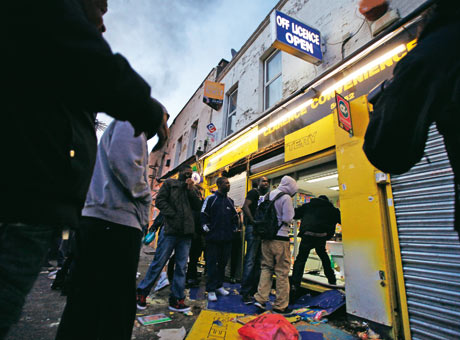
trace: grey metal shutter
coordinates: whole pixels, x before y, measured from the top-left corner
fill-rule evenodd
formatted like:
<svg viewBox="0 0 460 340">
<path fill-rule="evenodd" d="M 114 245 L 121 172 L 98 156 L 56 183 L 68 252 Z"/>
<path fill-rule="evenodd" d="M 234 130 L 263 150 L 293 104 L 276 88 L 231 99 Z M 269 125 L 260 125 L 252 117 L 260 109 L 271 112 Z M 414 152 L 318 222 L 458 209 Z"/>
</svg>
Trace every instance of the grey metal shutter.
<svg viewBox="0 0 460 340">
<path fill-rule="evenodd" d="M 235 207 L 236 206 L 242 207 L 243 204 L 245 199 L 246 192 L 246 188 L 247 180 L 246 171 L 245 171 L 241 173 L 230 178 L 229 177 L 230 186 L 230 190 L 228 194 L 228 196 L 234 200 Z"/>
<path fill-rule="evenodd" d="M 460 246 L 457 234 L 454 230 L 454 179 L 444 146 L 443 138 L 438 132 L 434 124 L 429 130 L 429 137 L 425 150 L 429 160 L 425 157 L 406 174 L 391 176 L 392 189 L 393 193 L 407 298 L 412 339 L 460 339 Z"/>
</svg>

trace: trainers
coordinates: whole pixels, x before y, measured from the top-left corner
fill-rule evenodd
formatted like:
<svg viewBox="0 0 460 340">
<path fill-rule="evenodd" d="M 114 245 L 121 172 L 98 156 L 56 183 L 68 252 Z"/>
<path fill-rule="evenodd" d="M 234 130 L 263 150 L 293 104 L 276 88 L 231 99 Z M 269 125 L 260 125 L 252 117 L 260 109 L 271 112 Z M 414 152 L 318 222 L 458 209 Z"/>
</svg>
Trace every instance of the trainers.
<svg viewBox="0 0 460 340">
<path fill-rule="evenodd" d="M 162 272 L 158 281 L 154 289 L 154 292 L 156 292 L 170 285 L 170 283 L 165 272 Z"/>
<path fill-rule="evenodd" d="M 217 289 L 216 292 L 223 296 L 226 296 L 230 294 L 225 288 L 221 287 Z"/>
<path fill-rule="evenodd" d="M 215 292 L 208 292 L 208 301 L 213 302 L 217 301 L 217 297 Z"/>
<path fill-rule="evenodd" d="M 287 307 L 283 310 L 277 308 L 273 308 L 273 312 L 279 314 L 288 315 L 286 314 L 291 314 L 293 311 L 294 310 L 288 307 Z"/>
<path fill-rule="evenodd" d="M 137 309 L 141 310 L 145 310 L 147 305 L 146 300 L 146 296 L 142 294 L 138 293 L 137 294 L 136 298 L 137 304 Z"/>
<path fill-rule="evenodd" d="M 264 303 L 258 302 L 257 299 L 254 303 L 255 306 L 262 310 L 266 310 L 266 304 Z"/>
<path fill-rule="evenodd" d="M 186 305 L 184 301 L 185 299 L 176 300 L 174 299 L 170 299 L 169 310 L 175 311 L 178 312 L 186 312 L 190 311 L 190 307 Z M 174 300 L 176 301 L 171 301 Z"/>
<path fill-rule="evenodd" d="M 254 303 L 254 298 L 252 296 L 248 295 L 243 295 L 242 298 L 243 303 L 247 305 Z"/>
</svg>

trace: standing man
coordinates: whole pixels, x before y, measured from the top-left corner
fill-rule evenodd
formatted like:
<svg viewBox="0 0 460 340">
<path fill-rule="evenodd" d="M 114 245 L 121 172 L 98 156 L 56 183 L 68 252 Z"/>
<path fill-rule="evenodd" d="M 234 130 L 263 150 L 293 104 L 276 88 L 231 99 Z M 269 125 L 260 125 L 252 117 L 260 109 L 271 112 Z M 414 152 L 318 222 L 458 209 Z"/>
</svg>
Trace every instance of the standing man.
<svg viewBox="0 0 460 340">
<path fill-rule="evenodd" d="M 156 199 L 156 205 L 165 219 L 163 230 L 163 236 L 157 247 L 154 258 L 147 272 L 145 277 L 139 284 L 137 290 L 137 308 L 142 310 L 146 308 L 146 297 L 154 286 L 160 275 L 164 266 L 171 256 L 172 252 L 175 251 L 175 267 L 169 300 L 169 309 L 173 311 L 186 312 L 191 309 L 185 303 L 185 293 L 186 269 L 192 238 L 195 231 L 194 217 L 193 210 L 199 210 L 201 206 L 200 196 L 191 178 L 192 170 L 189 165 L 184 165 L 179 169 L 179 179 L 167 179 L 163 184 L 160 189 Z"/>
<path fill-rule="evenodd" d="M 107 10 L 107 2 L 103 0 L 67 0 L 42 2 L 26 0 L 5 2 L 1 12 L 10 14 L 2 16 L 0 33 L 4 51 L 1 56 L 2 64 L 9 66 L 3 69 L 1 81 L 2 123 L 0 127 L 0 145 L 2 158 L 6 161 L 2 168 L 0 206 L 0 339 L 4 338 L 11 325 L 19 320 L 24 301 L 37 277 L 53 236 L 65 226 L 76 227 L 84 204 L 96 158 L 97 141 L 94 122 L 95 112 L 104 112 L 119 120 L 131 122 L 138 137 L 144 130 L 149 138 L 158 133 L 160 146 L 167 140 L 166 109 L 150 96 L 150 87 L 131 67 L 124 57 L 113 53 L 101 33 L 104 29 L 102 16 Z"/>
<path fill-rule="evenodd" d="M 148 224 L 151 201 L 151 194 L 147 177 L 148 154 L 147 147 L 147 140 L 144 134 L 134 138 L 134 130 L 130 123 L 114 120 L 106 129 L 99 143 L 96 163 L 90 187 L 82 214 L 82 220 L 76 234 L 76 256 L 74 260 L 70 291 L 58 330 L 56 339 L 130 339 L 136 312 L 135 296 L 136 292 L 136 275 L 142 236 L 142 227 Z"/>
<path fill-rule="evenodd" d="M 251 304 L 253 301 L 253 296 L 257 291 L 260 275 L 261 251 L 261 239 L 254 232 L 254 216 L 259 203 L 268 191 L 269 187 L 269 182 L 267 177 L 261 177 L 258 182 L 258 186 L 248 192 L 242 208 L 244 213 L 245 223 L 245 239 L 247 243 L 247 248 L 244 260 L 243 273 L 240 293 L 245 304 Z"/>
<path fill-rule="evenodd" d="M 331 267 L 331 262 L 325 248 L 327 240 L 333 237 L 335 233 L 336 224 L 341 222 L 340 212 L 329 200 L 327 196 L 322 195 L 317 198 L 313 198 L 310 202 L 303 205 L 295 209 L 295 219 L 301 219 L 301 223 L 299 233 L 301 240 L 299 251 L 294 264 L 291 285 L 291 296 L 293 301 L 297 296 L 297 292 L 300 286 L 304 271 L 306 262 L 310 252 L 313 247 L 320 258 L 322 262 L 324 273 L 328 279 L 328 283 L 332 285 L 336 285 L 336 279 L 334 271 Z"/>
<path fill-rule="evenodd" d="M 209 301 L 217 301 L 216 292 L 224 296 L 230 293 L 223 288 L 223 284 L 226 266 L 231 252 L 231 242 L 233 238 L 233 233 L 237 231 L 239 225 L 237 212 L 234 206 L 233 200 L 226 195 L 230 189 L 230 184 L 228 179 L 224 177 L 219 177 L 216 182 L 218 189 L 215 193 L 206 198 L 201 211 L 201 222 L 206 233 L 206 255 L 207 277 L 206 289 Z"/>
<path fill-rule="evenodd" d="M 298 189 L 296 181 L 291 176 L 284 176 L 278 188 L 269 193 L 269 199 L 273 200 L 280 194 L 285 193 L 275 200 L 274 205 L 278 221 L 279 229 L 274 240 L 262 240 L 262 250 L 261 273 L 260 279 L 258 287 L 258 291 L 255 295 L 255 305 L 260 309 L 265 310 L 271 289 L 273 278 L 273 274 L 276 274 L 276 298 L 273 307 L 273 312 L 284 314 L 288 314 L 293 311 L 288 307 L 289 301 L 289 274 L 291 262 L 290 241 L 289 235 L 290 231 L 290 225 L 294 216 L 294 211 L 292 199 Z"/>
</svg>

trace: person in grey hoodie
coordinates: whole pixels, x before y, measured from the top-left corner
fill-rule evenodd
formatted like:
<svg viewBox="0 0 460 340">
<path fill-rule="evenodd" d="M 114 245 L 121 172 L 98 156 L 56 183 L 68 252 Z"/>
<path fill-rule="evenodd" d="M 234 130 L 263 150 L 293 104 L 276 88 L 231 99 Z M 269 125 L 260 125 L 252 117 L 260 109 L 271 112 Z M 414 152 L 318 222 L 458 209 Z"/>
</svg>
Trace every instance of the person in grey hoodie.
<svg viewBox="0 0 460 340">
<path fill-rule="evenodd" d="M 270 290 L 272 286 L 273 274 L 276 274 L 276 298 L 272 308 L 274 312 L 285 314 L 289 314 L 291 311 L 288 306 L 289 302 L 289 274 L 291 263 L 291 257 L 289 237 L 290 226 L 295 214 L 291 196 L 292 198 L 298 190 L 296 181 L 291 176 L 284 176 L 278 188 L 269 193 L 269 199 L 272 200 L 280 193 L 286 193 L 276 200 L 274 205 L 278 220 L 279 229 L 274 240 L 262 240 L 262 247 L 261 274 L 258 287 L 258 292 L 254 295 L 255 301 L 254 305 L 261 309 L 266 309 L 266 303 L 269 299 Z"/>
<path fill-rule="evenodd" d="M 136 276 L 142 236 L 142 227 L 148 224 L 152 198 L 147 178 L 148 155 L 146 134 L 134 137 L 135 130 L 130 123 L 115 120 L 106 129 L 98 146 L 97 159 L 82 215 L 80 226 L 76 235 L 77 249 L 67 301 L 58 330 L 56 339 L 130 339 L 136 312 Z"/>
</svg>

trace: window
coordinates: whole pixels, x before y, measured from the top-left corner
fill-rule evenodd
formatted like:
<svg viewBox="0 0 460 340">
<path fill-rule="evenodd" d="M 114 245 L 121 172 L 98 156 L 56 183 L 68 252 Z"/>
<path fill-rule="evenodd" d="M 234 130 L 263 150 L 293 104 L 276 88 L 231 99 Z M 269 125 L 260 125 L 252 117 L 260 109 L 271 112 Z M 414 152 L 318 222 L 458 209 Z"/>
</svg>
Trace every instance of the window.
<svg viewBox="0 0 460 340">
<path fill-rule="evenodd" d="M 179 162 L 182 146 L 182 138 L 183 137 L 179 138 L 176 144 L 175 160 L 174 165 L 176 168 L 179 164 Z"/>
<path fill-rule="evenodd" d="M 228 136 L 234 132 L 236 131 L 236 121 L 237 99 L 237 93 L 238 93 L 237 89 L 234 89 L 228 96 L 227 116 L 226 119 L 226 136 Z"/>
<path fill-rule="evenodd" d="M 194 122 L 191 128 L 190 135 L 189 147 L 188 154 L 188 158 L 190 157 L 195 153 L 197 136 L 198 120 Z"/>
<path fill-rule="evenodd" d="M 163 157 L 162 155 L 161 159 L 157 175 L 156 177 L 161 177 L 162 174 L 165 161 L 165 154 L 163 154 Z"/>
<path fill-rule="evenodd" d="M 265 60 L 264 67 L 264 110 L 269 108 L 281 99 L 282 95 L 282 77 L 281 56 L 281 52 L 276 51 Z"/>
</svg>

